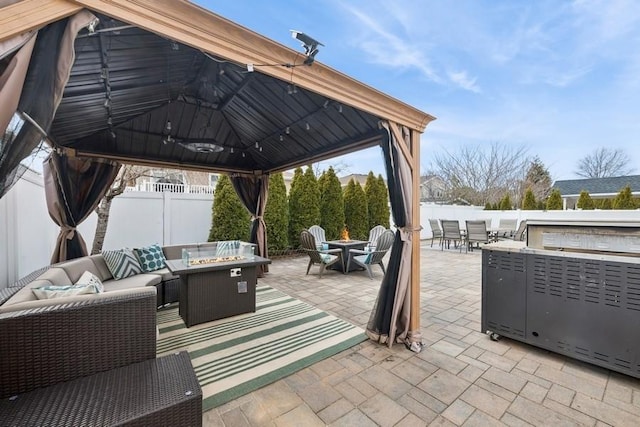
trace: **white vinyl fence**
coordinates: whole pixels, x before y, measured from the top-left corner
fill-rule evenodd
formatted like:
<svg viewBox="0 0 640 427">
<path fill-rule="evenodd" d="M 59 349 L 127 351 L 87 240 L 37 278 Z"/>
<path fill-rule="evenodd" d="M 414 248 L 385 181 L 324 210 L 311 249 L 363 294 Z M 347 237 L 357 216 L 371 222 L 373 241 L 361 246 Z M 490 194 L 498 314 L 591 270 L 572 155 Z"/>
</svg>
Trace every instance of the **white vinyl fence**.
<svg viewBox="0 0 640 427">
<path fill-rule="evenodd" d="M 113 200 L 104 249 L 144 246 L 155 243 L 163 245 L 206 241 L 209 233 L 213 195 L 194 187 L 194 192 L 185 188 L 184 192 L 166 188 L 161 192 L 128 191 Z M 0 289 L 36 269 L 49 264 L 59 229 L 50 218 L 47 211 L 42 176 L 28 169 L 23 177 L 0 201 Z M 466 219 L 491 219 L 493 228 L 498 226 L 500 218 L 525 219 L 562 219 L 640 220 L 640 211 L 506 211 L 484 211 L 482 207 L 450 206 L 423 204 L 421 208 L 421 239 L 430 239 L 432 235 L 427 219 L 458 219 L 462 228 Z M 90 251 L 94 236 L 97 217 L 94 213 L 78 227 Z"/>
<path fill-rule="evenodd" d="M 206 241 L 210 231 L 213 195 L 209 192 L 154 192 L 128 191 L 113 199 L 108 227 L 103 249 L 113 249 L 127 247 L 140 247 L 155 243 L 163 245 Z M 59 229 L 48 215 L 42 177 L 29 169 L 22 178 L 0 201 L 0 289 L 36 269 L 49 264 Z M 95 232 L 97 215 L 93 212 L 78 228 L 90 252 Z"/>
</svg>

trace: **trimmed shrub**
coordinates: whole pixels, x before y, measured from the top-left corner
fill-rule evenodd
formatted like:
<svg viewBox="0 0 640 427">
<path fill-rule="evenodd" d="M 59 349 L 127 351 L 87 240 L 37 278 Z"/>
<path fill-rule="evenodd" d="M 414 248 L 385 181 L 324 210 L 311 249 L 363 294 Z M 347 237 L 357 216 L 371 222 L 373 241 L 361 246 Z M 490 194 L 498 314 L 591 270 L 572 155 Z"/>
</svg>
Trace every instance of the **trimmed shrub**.
<svg viewBox="0 0 640 427">
<path fill-rule="evenodd" d="M 344 201 L 345 223 L 351 239 L 360 240 L 366 240 L 369 234 L 367 204 L 366 197 L 362 186 L 352 178 L 344 190 Z"/>
<path fill-rule="evenodd" d="M 270 174 L 269 181 L 269 193 L 266 206 L 264 219 L 266 224 L 268 247 L 269 251 L 279 251 L 289 248 L 288 234 L 289 228 L 289 215 L 285 183 L 282 173 Z"/>
<path fill-rule="evenodd" d="M 499 205 L 499 209 L 502 210 L 512 210 L 512 205 L 510 197 L 511 196 L 507 193 L 501 200 Z"/>
<path fill-rule="evenodd" d="M 212 209 L 212 225 L 210 230 L 208 239 L 209 241 L 232 240 L 241 240 L 248 241 L 250 236 L 250 214 L 240 200 L 231 183 L 230 178 L 226 175 L 221 175 L 216 186 Z"/>
<path fill-rule="evenodd" d="M 525 195 L 523 200 L 522 209 L 525 210 L 534 210 L 537 208 L 537 204 L 535 198 L 535 196 L 531 188 L 528 188 L 525 193 Z"/>
<path fill-rule="evenodd" d="M 635 209 L 636 207 L 632 197 L 631 187 L 628 185 L 621 189 L 620 191 L 613 201 L 613 209 L 617 209 L 626 210 Z"/>
<path fill-rule="evenodd" d="M 292 247 L 299 247 L 300 234 L 303 229 L 307 229 L 312 225 L 320 225 L 320 193 L 317 181 L 311 167 L 307 167 L 306 172 L 303 173 L 302 168 L 297 168 L 294 173 L 289 196 L 289 241 Z"/>
<path fill-rule="evenodd" d="M 593 200 L 590 196 L 588 191 L 584 190 L 581 190 L 579 198 L 576 204 L 576 207 L 585 210 L 592 210 L 596 207 Z"/>
<path fill-rule="evenodd" d="M 562 210 L 563 208 L 563 204 L 561 195 L 559 190 L 557 189 L 553 189 L 550 194 L 549 199 L 548 197 L 546 209 L 549 210 Z"/>
<path fill-rule="evenodd" d="M 386 185 L 381 175 L 377 179 L 370 170 L 365 184 L 364 191 L 366 196 L 368 213 L 368 227 L 370 229 L 377 225 L 382 225 L 386 228 L 389 228 L 389 222 L 390 212 L 388 200 L 388 193 Z"/>
<path fill-rule="evenodd" d="M 338 240 L 345 223 L 344 203 L 341 184 L 333 168 L 329 166 L 329 169 L 322 174 L 318 181 L 320 189 L 320 217 L 321 215 L 320 225 L 325 229 L 325 233 L 328 240 Z"/>
</svg>

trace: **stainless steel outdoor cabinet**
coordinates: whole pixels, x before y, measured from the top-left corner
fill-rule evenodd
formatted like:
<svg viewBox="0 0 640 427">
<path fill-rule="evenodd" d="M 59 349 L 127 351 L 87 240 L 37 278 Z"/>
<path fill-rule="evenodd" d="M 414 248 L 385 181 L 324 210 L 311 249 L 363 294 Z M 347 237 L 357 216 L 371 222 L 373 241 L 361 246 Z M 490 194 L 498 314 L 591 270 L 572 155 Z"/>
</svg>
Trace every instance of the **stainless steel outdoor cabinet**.
<svg viewBox="0 0 640 427">
<path fill-rule="evenodd" d="M 487 245 L 483 251 L 482 276 L 482 330 L 492 334 L 493 338 L 503 336 L 527 343 L 635 377 L 640 378 L 640 262 L 635 251 L 640 249 L 635 240 L 640 239 L 640 223 L 546 223 L 530 221 L 527 234 L 533 241 L 527 246 L 522 242 L 501 242 Z M 607 251 L 593 249 L 606 247 Z"/>
</svg>

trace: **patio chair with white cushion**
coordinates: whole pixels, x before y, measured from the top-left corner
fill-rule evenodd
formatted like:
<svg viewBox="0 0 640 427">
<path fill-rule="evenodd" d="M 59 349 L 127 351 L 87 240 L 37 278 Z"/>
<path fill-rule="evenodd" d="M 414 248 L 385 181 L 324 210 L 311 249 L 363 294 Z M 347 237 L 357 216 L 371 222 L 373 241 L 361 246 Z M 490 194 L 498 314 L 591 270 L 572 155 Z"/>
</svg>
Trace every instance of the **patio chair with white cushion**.
<svg viewBox="0 0 640 427">
<path fill-rule="evenodd" d="M 499 222 L 498 231 L 498 236 L 512 238 L 515 233 L 517 224 L 517 219 L 506 219 L 502 218 Z"/>
<path fill-rule="evenodd" d="M 340 261 L 342 257 L 342 249 L 338 248 L 325 250 L 319 250 L 314 236 L 307 230 L 302 230 L 300 238 L 301 248 L 310 258 L 306 273 L 308 275 L 312 265 L 317 264 L 320 266 L 319 273 L 320 279 L 325 269 L 329 266 Z"/>
<path fill-rule="evenodd" d="M 384 265 L 382 260 L 392 245 L 395 237 L 393 231 L 389 230 L 385 230 L 378 238 L 375 244 L 375 250 L 371 251 L 356 249 L 350 249 L 346 272 L 349 271 L 350 264 L 353 262 L 362 267 L 365 268 L 370 278 L 373 279 L 372 266 L 376 264 L 380 266 L 384 274 L 386 273 Z"/>
</svg>

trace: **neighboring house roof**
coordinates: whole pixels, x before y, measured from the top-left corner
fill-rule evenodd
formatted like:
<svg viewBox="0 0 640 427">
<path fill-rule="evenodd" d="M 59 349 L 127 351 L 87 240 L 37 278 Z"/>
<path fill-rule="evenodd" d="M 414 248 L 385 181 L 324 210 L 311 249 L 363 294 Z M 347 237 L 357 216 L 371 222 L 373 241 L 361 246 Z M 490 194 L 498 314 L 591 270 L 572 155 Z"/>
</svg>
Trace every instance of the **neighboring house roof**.
<svg viewBox="0 0 640 427">
<path fill-rule="evenodd" d="M 615 194 L 620 192 L 625 186 L 629 185 L 633 192 L 640 192 L 640 175 L 600 178 L 594 178 L 570 180 L 559 180 L 554 183 L 553 188 L 558 189 L 563 196 L 579 195 L 581 191 L 586 190 L 591 196 L 599 194 Z"/>
</svg>

